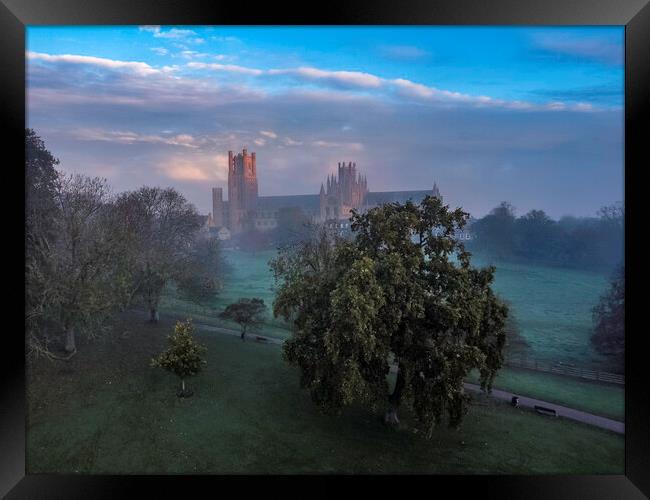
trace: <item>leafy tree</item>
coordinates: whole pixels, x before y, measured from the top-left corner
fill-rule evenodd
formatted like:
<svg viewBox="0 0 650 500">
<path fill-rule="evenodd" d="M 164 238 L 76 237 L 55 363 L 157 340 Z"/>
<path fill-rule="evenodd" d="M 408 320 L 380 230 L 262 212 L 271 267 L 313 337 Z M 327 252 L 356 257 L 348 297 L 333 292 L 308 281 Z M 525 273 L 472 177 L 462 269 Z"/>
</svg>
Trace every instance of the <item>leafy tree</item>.
<svg viewBox="0 0 650 500">
<path fill-rule="evenodd" d="M 274 315 L 283 317 L 293 324 L 293 336 L 283 345 L 286 359 L 301 369 L 301 382 L 322 410 L 334 413 L 358 399 L 376 408 L 387 404 L 385 422 L 398 423 L 397 409 L 405 404 L 414 411 L 417 425 L 429 436 L 446 414 L 450 426 L 459 426 L 470 398 L 464 393 L 463 379 L 473 369 L 479 369 L 482 388 L 490 390 L 493 378 L 502 364 L 507 308 L 490 290 L 495 268 L 478 269 L 471 266 L 470 255 L 453 235 L 464 226 L 469 215 L 460 209 L 452 211 L 437 198 L 428 197 L 418 206 L 409 201 L 404 205 L 393 203 L 374 208 L 363 214 L 354 213 L 351 220 L 354 238 L 348 241 L 332 237 L 323 231 L 316 238 L 283 250 L 271 264 L 279 286 L 274 305 Z M 394 386 L 390 392 L 387 377 L 392 363 L 398 372 Z"/>
<path fill-rule="evenodd" d="M 180 397 L 187 397 L 192 395 L 192 391 L 186 388 L 185 383 L 185 379 L 199 373 L 206 364 L 206 361 L 202 359 L 202 354 L 207 350 L 193 339 L 194 328 L 190 319 L 183 322 L 177 322 L 173 331 L 168 338 L 169 348 L 157 357 L 152 359 L 151 364 L 154 367 L 160 367 L 174 374 L 180 378 L 181 382 L 181 387 L 177 395 Z"/>
<path fill-rule="evenodd" d="M 177 279 L 179 292 L 187 299 L 198 304 L 211 304 L 222 288 L 224 276 L 227 270 L 226 263 L 221 252 L 220 241 L 212 236 L 205 238 L 197 238 L 193 243 L 188 254 L 187 260 L 182 272 Z"/>
<path fill-rule="evenodd" d="M 30 351 L 47 352 L 47 330 L 51 327 L 48 313 L 53 300 L 53 246 L 57 235 L 54 226 L 54 222 L 57 215 L 57 206 L 55 200 L 56 193 L 59 188 L 60 174 L 55 168 L 60 162 L 46 148 L 44 143 L 32 129 L 25 129 L 25 255 L 26 329 Z"/>
<path fill-rule="evenodd" d="M 258 298 L 241 298 L 239 301 L 228 305 L 224 311 L 219 316 L 220 318 L 232 320 L 238 323 L 241 328 L 241 338 L 244 342 L 247 330 L 256 326 L 262 323 L 264 314 L 266 310 L 266 306 L 263 300 Z"/>
<path fill-rule="evenodd" d="M 556 244 L 557 224 L 541 210 L 532 210 L 516 220 L 514 228 L 514 252 L 519 255 L 524 255 L 529 259 L 536 262 L 540 262 L 552 260 L 556 254 Z"/>
<path fill-rule="evenodd" d="M 491 256 L 501 259 L 505 259 L 512 255 L 514 243 L 514 230 L 516 218 L 514 208 L 509 202 L 502 202 L 499 206 L 495 208 L 486 216 L 474 222 L 471 227 L 474 241 L 487 253 Z"/>
<path fill-rule="evenodd" d="M 599 352 L 617 358 L 618 363 L 622 366 L 625 343 L 625 269 L 622 265 L 612 277 L 609 288 L 593 309 L 593 317 L 595 326 L 591 341 Z"/>
</svg>

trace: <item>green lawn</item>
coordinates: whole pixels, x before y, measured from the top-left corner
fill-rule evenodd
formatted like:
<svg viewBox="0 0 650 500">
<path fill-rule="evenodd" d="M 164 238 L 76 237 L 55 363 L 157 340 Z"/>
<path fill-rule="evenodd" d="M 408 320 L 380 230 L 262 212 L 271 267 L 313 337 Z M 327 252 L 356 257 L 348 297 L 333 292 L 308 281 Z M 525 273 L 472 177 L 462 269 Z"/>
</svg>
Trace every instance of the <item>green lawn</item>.
<svg viewBox="0 0 650 500">
<path fill-rule="evenodd" d="M 495 290 L 510 302 L 521 336 L 529 345 L 527 354 L 532 357 L 540 356 L 554 361 L 560 360 L 578 362 L 580 366 L 607 369 L 607 364 L 593 352 L 589 339 L 591 324 L 591 308 L 607 285 L 606 276 L 595 272 L 506 263 L 498 263 Z M 183 300 L 172 289 L 168 289 L 161 304 L 161 311 L 192 317 L 198 322 L 238 329 L 238 324 L 218 319 L 217 314 L 229 303 L 241 297 L 261 297 L 269 306 L 269 313 L 260 330 L 266 336 L 285 339 L 291 334 L 282 320 L 272 318 L 270 308 L 274 299 L 272 275 L 267 262 L 276 255 L 274 251 L 249 252 L 227 251 L 225 255 L 233 270 L 226 281 L 223 292 L 210 307 L 201 307 Z M 624 420 L 624 387 L 592 382 L 577 378 L 513 368 L 503 368 L 495 383 L 496 388 L 554 402 L 619 420 Z M 475 256 L 476 265 L 484 265 L 488 262 Z"/>
<path fill-rule="evenodd" d="M 148 360 L 162 349 L 173 322 L 165 318 L 157 327 L 144 324 L 144 316 L 127 315 L 110 339 L 80 344 L 80 352 L 68 364 L 41 360 L 29 370 L 27 454 L 28 473 L 324 473 L 541 473 L 622 474 L 624 469 L 624 437 L 567 420 L 549 418 L 478 397 L 459 432 L 440 428 L 429 442 L 410 432 L 405 414 L 399 432 L 386 428 L 377 416 L 361 408 L 346 409 L 340 417 L 321 416 L 299 385 L 298 372 L 284 363 L 279 346 L 245 342 L 230 336 L 198 332 L 197 338 L 208 347 L 206 370 L 190 382 L 196 396 L 182 401 L 175 396 L 177 381 L 164 371 L 148 367 Z"/>
<path fill-rule="evenodd" d="M 618 420 L 624 420 L 624 386 L 594 382 L 588 380 L 537 371 L 504 367 L 495 379 L 494 387 L 503 390 L 560 404 Z M 191 316 L 196 322 L 235 329 L 240 329 L 237 324 L 219 319 L 214 311 L 179 299 L 172 291 L 165 297 L 162 310 L 175 315 Z M 266 336 L 285 339 L 290 335 L 290 331 L 268 320 L 259 330 Z M 474 373 L 467 381 L 478 382 L 478 376 Z"/>
</svg>

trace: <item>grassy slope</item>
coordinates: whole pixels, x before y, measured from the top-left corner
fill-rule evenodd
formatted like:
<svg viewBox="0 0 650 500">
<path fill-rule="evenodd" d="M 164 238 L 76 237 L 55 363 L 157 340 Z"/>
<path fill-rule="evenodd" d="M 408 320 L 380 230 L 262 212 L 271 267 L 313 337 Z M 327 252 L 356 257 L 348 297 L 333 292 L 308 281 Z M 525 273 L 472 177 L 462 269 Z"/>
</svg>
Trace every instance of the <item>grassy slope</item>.
<svg viewBox="0 0 650 500">
<path fill-rule="evenodd" d="M 29 472 L 135 473 L 420 473 L 623 473 L 624 440 L 620 436 L 573 422 L 548 418 L 483 399 L 472 407 L 461 431 L 438 430 L 431 441 L 423 440 L 405 428 L 397 432 L 385 428 L 377 417 L 360 408 L 347 409 L 340 418 L 320 415 L 305 392 L 299 389 L 298 372 L 284 364 L 279 347 L 240 341 L 235 337 L 198 332 L 197 336 L 208 348 L 208 367 L 189 384 L 197 391 L 194 397 L 183 401 L 175 397 L 176 380 L 164 371 L 147 367 L 149 358 L 163 348 L 172 323 L 166 320 L 156 327 L 143 324 L 142 317 L 129 316 L 116 332 L 116 339 L 82 345 L 80 354 L 67 364 L 40 362 L 29 372 L 29 428 L 27 436 L 27 464 Z"/>
</svg>

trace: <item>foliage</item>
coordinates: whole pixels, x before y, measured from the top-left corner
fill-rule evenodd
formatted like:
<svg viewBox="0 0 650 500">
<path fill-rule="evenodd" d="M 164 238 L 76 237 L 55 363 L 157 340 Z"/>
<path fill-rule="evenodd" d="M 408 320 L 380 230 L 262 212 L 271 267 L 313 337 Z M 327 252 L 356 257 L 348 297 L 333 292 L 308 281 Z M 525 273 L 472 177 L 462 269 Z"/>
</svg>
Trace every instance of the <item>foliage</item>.
<svg viewBox="0 0 650 500">
<path fill-rule="evenodd" d="M 30 352 L 57 358 L 54 347 L 63 343 L 69 357 L 76 352 L 76 339 L 79 334 L 91 337 L 100 334 L 107 326 L 107 319 L 120 305 L 120 270 L 124 255 L 124 248 L 114 216 L 112 200 L 106 180 L 78 175 L 65 175 L 55 170 L 56 160 L 33 130 L 26 129 L 26 260 L 27 330 Z"/>
<path fill-rule="evenodd" d="M 226 270 L 226 264 L 222 254 L 220 241 L 214 237 L 196 238 L 189 252 L 182 274 L 177 278 L 178 288 L 181 296 L 193 302 L 204 305 L 212 303 L 223 287 L 223 281 Z"/>
<path fill-rule="evenodd" d="M 173 331 L 168 338 L 168 349 L 155 358 L 151 360 L 152 367 L 160 367 L 176 375 L 182 380 L 188 377 L 197 375 L 206 364 L 201 355 L 207 350 L 193 339 L 194 328 L 190 319 L 188 319 L 184 322 L 177 322 Z"/>
<path fill-rule="evenodd" d="M 389 400 L 389 413 L 395 414 L 399 404 L 407 403 L 416 414 L 419 426 L 429 435 L 446 414 L 450 425 L 458 426 L 467 409 L 468 398 L 463 389 L 463 379 L 474 367 L 480 371 L 482 387 L 489 390 L 495 374 L 502 364 L 507 308 L 490 290 L 495 268 L 476 269 L 471 266 L 469 254 L 453 235 L 466 224 L 468 214 L 459 209 L 452 211 L 437 198 L 427 197 L 419 206 L 409 202 L 404 205 L 393 203 L 374 208 L 363 214 L 354 213 L 351 220 L 354 238 L 347 241 L 322 232 L 315 238 L 283 250 L 272 265 L 279 287 L 273 313 L 293 322 L 293 337 L 285 343 L 284 352 L 288 362 L 301 368 L 301 384 L 310 390 L 312 399 L 326 412 L 336 412 L 358 399 L 375 408 Z M 392 393 L 388 395 L 387 375 L 392 362 L 397 365 L 397 379 Z"/>
<path fill-rule="evenodd" d="M 62 344 L 68 354 L 67 359 L 76 352 L 77 336 L 92 337 L 102 334 L 115 313 L 132 305 L 136 297 L 144 298 L 151 312 L 152 319 L 157 320 L 158 301 L 164 285 L 173 279 L 187 297 L 197 301 L 208 300 L 219 291 L 223 266 L 218 242 L 200 238 L 201 220 L 195 208 L 173 189 L 144 188 L 115 197 L 105 179 L 60 174 L 55 168 L 58 162 L 33 130 L 26 129 L 26 330 L 30 351 L 61 359 L 54 351 Z"/>
<path fill-rule="evenodd" d="M 621 204 L 602 207 L 598 212 L 597 217 L 585 217 L 581 218 L 566 216 L 556 221 L 540 210 L 532 210 L 519 218 L 515 216 L 514 207 L 504 202 L 488 215 L 473 222 L 470 228 L 472 239 L 467 248 L 483 253 L 496 259 L 522 261 L 540 264 L 589 269 L 613 268 L 623 258 L 624 242 L 624 210 Z"/>
<path fill-rule="evenodd" d="M 610 287 L 607 291 L 600 299 L 598 303 L 593 309 L 593 315 L 595 326 L 592 341 L 597 350 L 604 354 L 621 357 L 621 365 L 625 346 L 625 267 L 621 266 L 615 273 L 612 278 L 610 283 Z"/>
<path fill-rule="evenodd" d="M 60 175 L 55 167 L 59 162 L 46 148 L 44 143 L 32 129 L 25 130 L 25 238 L 26 330 L 28 334 L 28 344 L 31 349 L 39 348 L 46 351 L 45 342 L 47 335 L 48 323 L 52 321 L 47 314 L 49 306 L 53 300 L 50 285 L 53 272 L 52 265 L 53 245 L 56 235 L 54 228 L 54 221 L 57 216 L 55 198 L 56 193 L 59 187 Z"/>
<path fill-rule="evenodd" d="M 258 298 L 241 298 L 236 302 L 228 305 L 225 309 L 219 316 L 220 318 L 233 320 L 239 324 L 242 330 L 241 337 L 244 341 L 248 329 L 252 328 L 262 323 L 264 314 L 266 310 L 266 306 L 263 300 Z"/>
</svg>

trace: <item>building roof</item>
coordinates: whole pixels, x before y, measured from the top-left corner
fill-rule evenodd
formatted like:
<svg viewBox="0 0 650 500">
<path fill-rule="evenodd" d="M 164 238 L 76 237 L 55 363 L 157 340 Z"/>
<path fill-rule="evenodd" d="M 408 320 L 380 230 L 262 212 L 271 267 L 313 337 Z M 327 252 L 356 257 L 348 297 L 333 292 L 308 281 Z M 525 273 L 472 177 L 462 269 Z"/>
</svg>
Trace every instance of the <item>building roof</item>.
<svg viewBox="0 0 650 500">
<path fill-rule="evenodd" d="M 309 194 L 307 195 L 268 196 L 262 196 L 258 197 L 257 206 L 258 210 L 276 210 L 281 208 L 298 207 L 307 209 L 318 210 L 320 207 L 320 202 L 319 195 L 315 194 Z"/>
<path fill-rule="evenodd" d="M 316 194 L 309 194 L 305 195 L 265 196 L 258 197 L 258 210 L 277 210 L 281 208 L 298 207 L 305 209 L 316 210 L 320 210 L 320 197 Z M 431 190 L 414 190 L 412 191 L 398 191 L 376 192 L 369 192 L 366 196 L 366 203 L 371 206 L 394 202 L 404 203 L 409 199 L 417 203 L 421 201 L 427 195 L 431 195 Z"/>
</svg>

